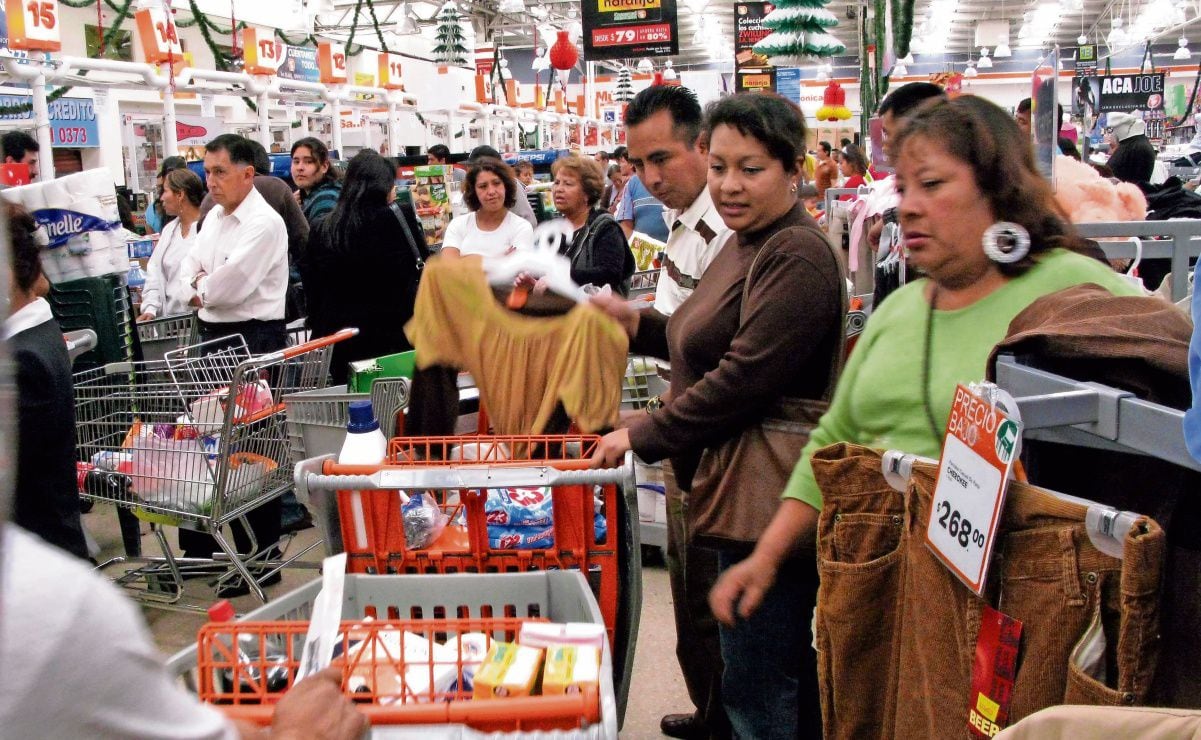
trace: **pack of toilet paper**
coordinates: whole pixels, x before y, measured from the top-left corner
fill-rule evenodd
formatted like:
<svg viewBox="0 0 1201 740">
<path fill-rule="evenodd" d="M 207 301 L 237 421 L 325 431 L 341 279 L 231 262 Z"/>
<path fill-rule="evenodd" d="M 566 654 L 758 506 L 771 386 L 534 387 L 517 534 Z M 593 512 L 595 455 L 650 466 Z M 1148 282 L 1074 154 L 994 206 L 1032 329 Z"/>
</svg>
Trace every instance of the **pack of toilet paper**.
<svg viewBox="0 0 1201 740">
<path fill-rule="evenodd" d="M 43 231 L 46 245 L 42 253 L 43 270 L 51 284 L 128 271 L 128 259 L 117 207 L 115 188 L 111 174 L 107 168 L 98 168 L 51 180 L 0 191 L 0 197 L 23 206 L 30 211 Z"/>
</svg>

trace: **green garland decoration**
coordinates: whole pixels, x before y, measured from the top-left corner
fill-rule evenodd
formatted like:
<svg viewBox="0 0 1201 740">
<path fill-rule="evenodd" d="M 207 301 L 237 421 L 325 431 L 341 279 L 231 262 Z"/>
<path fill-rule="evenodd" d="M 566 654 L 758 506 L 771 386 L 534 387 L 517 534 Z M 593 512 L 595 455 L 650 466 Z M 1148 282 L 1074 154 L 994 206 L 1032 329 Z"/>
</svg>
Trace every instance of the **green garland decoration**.
<svg viewBox="0 0 1201 740">
<path fill-rule="evenodd" d="M 351 31 L 346 43 L 347 54 L 351 56 L 357 55 L 362 49 L 361 44 L 358 51 L 351 55 L 351 50 L 357 30 L 358 21 L 361 11 L 363 0 L 357 0 L 353 11 Z"/>
<path fill-rule="evenodd" d="M 78 2 L 74 0 L 60 0 L 61 4 L 71 8 L 80 9 L 90 7 L 96 4 L 97 0 L 82 0 Z"/>
<path fill-rule="evenodd" d="M 107 47 L 115 42 L 117 32 L 121 30 L 121 25 L 129 16 L 134 0 L 126 0 L 125 5 L 121 7 L 113 6 L 118 14 L 116 18 L 104 35 L 102 42 L 102 47 Z M 14 115 L 26 113 L 32 111 L 32 101 L 28 104 L 21 104 L 9 106 L 0 106 L 0 116 Z M 52 103 L 60 99 L 73 89 L 73 86 L 61 86 L 47 95 L 47 104 Z M 86 76 L 87 70 L 81 71 L 81 76 Z"/>
<path fill-rule="evenodd" d="M 294 46 L 302 46 L 308 44 L 316 45 L 317 42 L 314 36 L 310 34 L 297 41 L 290 38 L 279 29 L 275 29 L 274 35 L 285 43 Z"/>
<path fill-rule="evenodd" d="M 372 0 L 366 0 L 373 27 L 381 46 L 381 49 L 386 53 L 390 53 L 383 36 Z"/>
<path fill-rule="evenodd" d="M 228 64 L 212 38 L 210 24 L 205 16 L 200 11 L 196 4 L 196 0 L 189 0 L 189 5 L 194 17 L 201 21 L 199 25 L 202 37 L 213 55 L 216 68 L 221 71 L 231 71 Z M 251 111 L 257 113 L 257 106 L 253 100 L 246 96 L 242 96 L 243 101 Z M 239 28 L 245 25 L 240 23 Z"/>
<path fill-rule="evenodd" d="M 884 69 L 884 60 L 886 28 L 886 0 L 874 0 L 873 6 L 875 15 L 873 33 L 875 40 L 875 50 L 874 55 L 875 67 L 873 99 L 879 101 L 883 99 L 888 87 L 888 79 L 887 74 L 888 70 Z"/>
</svg>

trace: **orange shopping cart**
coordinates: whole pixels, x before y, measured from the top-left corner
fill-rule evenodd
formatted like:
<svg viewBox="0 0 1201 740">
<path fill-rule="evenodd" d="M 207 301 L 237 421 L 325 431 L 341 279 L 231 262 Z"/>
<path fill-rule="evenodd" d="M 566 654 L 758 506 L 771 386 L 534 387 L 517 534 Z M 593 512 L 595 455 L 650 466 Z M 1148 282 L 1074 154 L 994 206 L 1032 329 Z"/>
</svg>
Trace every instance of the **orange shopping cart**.
<svg viewBox="0 0 1201 740">
<path fill-rule="evenodd" d="M 303 498 L 316 490 L 336 490 L 343 543 L 348 559 L 348 572 L 369 574 L 500 573 L 567 570 L 582 573 L 597 599 L 612 650 L 619 716 L 623 716 L 628 693 L 641 603 L 641 560 L 637 516 L 632 455 L 620 469 L 586 470 L 599 437 L 592 435 L 473 436 L 393 439 L 386 463 L 374 466 L 339 466 L 330 456 L 303 461 L 296 468 L 297 493 Z M 549 543 L 526 549 L 509 549 L 489 537 L 489 492 L 548 488 L 552 501 L 553 537 Z M 457 496 L 465 525 L 461 530 L 447 529 L 431 547 L 409 548 L 402 523 L 402 494 L 434 491 L 443 505 Z"/>
<path fill-rule="evenodd" d="M 463 646 L 471 639 L 512 642 L 526 621 L 602 623 L 600 610 L 581 572 L 551 571 L 537 573 L 422 575 L 347 575 L 343 591 L 343 621 L 333 663 L 343 668 L 343 688 L 370 718 L 380 737 L 403 728 L 403 737 L 483 739 L 498 731 L 515 738 L 529 733 L 568 740 L 611 740 L 617 738 L 618 717 L 608 645 L 602 649 L 598 686 L 570 694 L 474 699 L 468 689 L 472 662 Z M 268 725 L 275 704 L 292 685 L 300 660 L 309 617 L 322 584 L 320 578 L 232 622 L 211 623 L 202 628 L 196 644 L 170 658 L 167 668 L 194 692 L 234 718 Z"/>
</svg>

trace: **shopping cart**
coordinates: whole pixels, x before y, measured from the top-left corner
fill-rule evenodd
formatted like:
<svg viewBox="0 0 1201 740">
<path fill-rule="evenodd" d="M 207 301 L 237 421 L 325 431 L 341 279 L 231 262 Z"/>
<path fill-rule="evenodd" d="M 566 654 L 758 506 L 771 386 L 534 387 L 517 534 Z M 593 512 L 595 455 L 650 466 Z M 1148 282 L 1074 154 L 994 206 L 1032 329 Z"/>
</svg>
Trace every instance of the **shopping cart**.
<svg viewBox="0 0 1201 740">
<path fill-rule="evenodd" d="M 595 592 L 613 650 L 619 717 L 624 717 L 641 605 L 641 560 L 632 454 L 620 469 L 586 470 L 599 438 L 593 435 L 556 436 L 479 436 L 393 439 L 386 464 L 373 466 L 338 465 L 331 455 L 303 461 L 296 466 L 297 497 L 304 498 L 319 490 L 336 490 L 343 540 L 350 572 L 375 574 L 488 573 L 571 570 L 582 572 Z M 552 500 L 553 542 L 537 549 L 507 549 L 490 545 L 486 504 L 489 489 L 550 488 Z M 439 540 L 427 549 L 410 549 L 406 541 L 399 492 L 429 491 L 455 493 L 465 509 L 466 539 Z M 599 540 L 594 525 L 594 495 L 599 488 L 605 525 L 604 541 Z"/>
<path fill-rule="evenodd" d="M 462 661 L 455 655 L 403 660 L 404 651 L 378 649 L 381 633 L 397 628 L 452 649 L 458 655 L 463 633 L 480 632 L 510 642 L 523 621 L 536 620 L 601 624 L 602 618 L 595 599 L 580 572 L 551 571 L 542 573 L 429 575 L 347 575 L 343 593 L 342 620 L 373 619 L 369 622 L 344 622 L 341 651 L 345 687 L 371 719 L 375 735 L 390 737 L 388 725 L 405 725 L 403 737 L 482 739 L 485 732 L 542 732 L 535 736 L 568 740 L 612 740 L 618 736 L 618 714 L 611 669 L 612 653 L 604 647 L 598 690 L 558 696 L 471 699 L 463 689 Z M 302 642 L 322 581 L 318 579 L 246 615 L 241 621 L 206 625 L 196 645 L 179 652 L 168 661 L 168 670 L 205 701 L 214 703 L 229 716 L 260 724 L 269 724 L 275 703 L 290 686 L 300 659 Z M 400 691 L 354 689 L 365 675 L 378 681 L 382 677 L 413 677 Z M 441 673 L 457 685 L 431 691 L 422 677 Z M 263 646 L 252 655 L 230 650 L 233 644 Z M 351 639 L 371 647 L 356 650 Z"/>
<path fill-rule="evenodd" d="M 637 299 L 648 300 L 652 299 L 656 290 L 661 270 L 659 268 L 636 272 L 631 277 L 631 285 L 629 295 L 629 299 L 633 300 Z"/>
<path fill-rule="evenodd" d="M 199 340 L 198 327 L 194 313 L 176 315 L 157 318 L 136 324 L 144 359 L 149 362 L 155 361 L 163 362 L 168 351 L 176 350 L 197 344 Z"/>
<path fill-rule="evenodd" d="M 321 543 L 317 542 L 287 560 L 272 557 L 277 543 L 258 543 L 244 516 L 291 488 L 290 451 L 282 397 L 286 394 L 323 386 L 327 381 L 330 346 L 358 333 L 352 328 L 333 335 L 273 353 L 251 357 L 242 338 L 217 340 L 165 352 L 163 361 L 113 363 L 75 375 L 77 446 L 80 462 L 81 495 L 131 509 L 137 517 L 151 524 L 163 554 L 161 558 L 114 558 L 101 567 L 128 561 L 139 565 L 116 579 L 119 584 L 133 589 L 139 599 L 153 605 L 198 608 L 181 603 L 184 576 L 211 573 L 218 564 L 217 585 L 241 577 L 260 601 L 267 600 L 248 566 L 260 571 L 259 579 L 270 577 Z M 222 551 L 210 559 L 175 557 L 162 531 L 165 526 L 210 533 Z M 235 550 L 224 530 L 233 526 L 244 527 L 251 547 L 246 553 Z"/>
</svg>

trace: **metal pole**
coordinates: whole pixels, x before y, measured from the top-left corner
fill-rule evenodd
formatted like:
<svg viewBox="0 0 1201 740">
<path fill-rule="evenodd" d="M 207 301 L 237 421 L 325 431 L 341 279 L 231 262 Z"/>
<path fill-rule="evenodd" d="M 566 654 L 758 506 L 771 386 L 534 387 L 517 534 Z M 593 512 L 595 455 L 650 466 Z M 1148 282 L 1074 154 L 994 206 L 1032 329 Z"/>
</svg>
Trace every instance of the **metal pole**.
<svg viewBox="0 0 1201 740">
<path fill-rule="evenodd" d="M 262 146 L 269 151 L 271 146 L 271 136 L 269 124 L 269 111 L 270 99 L 267 91 L 265 89 L 258 97 L 257 110 L 259 126 L 259 141 Z"/>
<path fill-rule="evenodd" d="M 178 156 L 178 149 L 176 119 L 176 112 L 173 89 L 170 85 L 162 91 L 164 108 L 163 140 L 164 144 L 164 157 Z"/>
<path fill-rule="evenodd" d="M 388 140 L 390 148 L 388 155 L 399 155 L 401 151 L 400 135 L 400 118 L 398 105 L 395 100 L 390 100 L 388 106 Z"/>
<path fill-rule="evenodd" d="M 48 109 L 46 86 L 46 78 L 44 74 L 38 74 L 32 81 L 31 90 L 32 104 L 35 122 L 35 132 L 39 147 L 39 156 L 38 179 L 42 181 L 54 180 L 55 176 L 50 119 Z"/>
<path fill-rule="evenodd" d="M 336 97 L 329 104 L 332 116 L 332 140 L 333 148 L 341 159 L 347 159 L 346 154 L 343 150 L 343 135 L 341 122 L 340 103 L 340 98 Z"/>
</svg>

